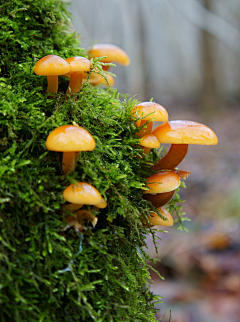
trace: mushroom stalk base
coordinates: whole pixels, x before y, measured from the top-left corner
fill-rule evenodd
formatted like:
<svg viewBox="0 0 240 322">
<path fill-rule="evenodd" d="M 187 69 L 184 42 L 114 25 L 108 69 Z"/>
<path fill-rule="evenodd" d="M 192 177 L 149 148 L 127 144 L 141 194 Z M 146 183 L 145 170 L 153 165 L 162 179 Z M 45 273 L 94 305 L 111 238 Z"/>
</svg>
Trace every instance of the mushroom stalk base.
<svg viewBox="0 0 240 322">
<path fill-rule="evenodd" d="M 48 85 L 47 92 L 50 93 L 58 93 L 58 76 L 56 75 L 50 75 L 52 76 L 47 76 Z"/>
<path fill-rule="evenodd" d="M 168 170 L 173 169 L 179 165 L 186 155 L 188 150 L 188 144 L 172 144 L 169 150 L 165 156 L 161 159 L 153 166 L 153 170 L 157 171 L 165 169 Z"/>
</svg>

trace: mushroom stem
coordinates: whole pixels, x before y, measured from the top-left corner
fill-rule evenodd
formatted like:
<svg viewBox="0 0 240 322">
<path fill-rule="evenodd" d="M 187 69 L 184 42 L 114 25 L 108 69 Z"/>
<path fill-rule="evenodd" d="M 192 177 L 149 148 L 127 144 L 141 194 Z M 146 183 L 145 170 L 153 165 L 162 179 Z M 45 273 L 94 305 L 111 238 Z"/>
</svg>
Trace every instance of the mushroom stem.
<svg viewBox="0 0 240 322">
<path fill-rule="evenodd" d="M 70 93 L 76 93 L 80 91 L 82 87 L 82 74 L 79 72 L 73 72 L 70 77 L 69 85 L 66 93 L 72 92 Z"/>
<path fill-rule="evenodd" d="M 58 91 L 58 75 L 50 75 L 52 76 L 47 76 L 48 85 L 47 92 L 50 93 L 57 93 Z"/>
<path fill-rule="evenodd" d="M 158 171 L 164 169 L 173 169 L 178 166 L 179 163 L 183 160 L 187 153 L 188 149 L 188 144 L 172 144 L 169 150 L 165 156 L 161 159 L 152 167 L 154 169 L 152 170 Z"/>
<path fill-rule="evenodd" d="M 74 171 L 75 169 L 76 164 L 76 160 L 79 154 L 79 152 L 63 152 L 62 167 L 63 172 L 66 174 L 66 173 L 70 173 Z"/>
<path fill-rule="evenodd" d="M 174 190 L 167 192 L 163 193 L 159 193 L 154 195 L 150 194 L 147 194 L 143 195 L 143 198 L 146 200 L 150 201 L 153 205 L 155 208 L 161 207 L 168 203 L 172 198 L 174 194 L 175 190 Z"/>
</svg>

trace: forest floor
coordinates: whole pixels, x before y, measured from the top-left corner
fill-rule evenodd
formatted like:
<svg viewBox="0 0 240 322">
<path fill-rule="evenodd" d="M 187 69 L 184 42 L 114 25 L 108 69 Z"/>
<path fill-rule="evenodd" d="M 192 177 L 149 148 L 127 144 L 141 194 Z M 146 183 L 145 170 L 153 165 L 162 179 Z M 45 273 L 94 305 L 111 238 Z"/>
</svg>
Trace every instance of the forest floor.
<svg viewBox="0 0 240 322">
<path fill-rule="evenodd" d="M 155 273 L 151 273 L 154 282 L 151 288 L 154 293 L 163 296 L 163 303 L 156 306 L 161 310 L 157 316 L 160 321 L 168 322 L 171 309 L 171 322 L 240 322 L 240 188 L 240 111 L 239 106 L 231 106 L 223 110 L 219 110 L 217 114 L 210 118 L 190 109 L 184 109 L 180 108 L 170 111 L 171 119 L 185 119 L 197 121 L 206 124 L 215 131 L 219 139 L 219 144 L 215 146 L 190 146 L 189 151 L 185 159 L 179 166 L 180 170 L 191 171 L 191 175 L 186 179 L 187 189 L 180 189 L 180 197 L 187 201 L 182 205 L 187 217 L 191 218 L 191 222 L 185 222 L 189 232 L 179 231 L 176 224 L 168 229 L 168 234 L 158 233 L 158 236 L 163 240 L 159 242 L 159 251 L 156 255 L 150 236 L 148 243 L 150 256 L 162 260 L 154 266 L 166 280 L 161 280 Z"/>
</svg>

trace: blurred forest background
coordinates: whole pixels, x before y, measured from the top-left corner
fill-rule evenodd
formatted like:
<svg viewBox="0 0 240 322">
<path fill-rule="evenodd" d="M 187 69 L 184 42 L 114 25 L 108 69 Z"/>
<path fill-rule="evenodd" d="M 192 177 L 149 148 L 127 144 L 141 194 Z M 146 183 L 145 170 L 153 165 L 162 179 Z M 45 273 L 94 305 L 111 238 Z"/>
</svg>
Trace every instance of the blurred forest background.
<svg viewBox="0 0 240 322">
<path fill-rule="evenodd" d="M 186 119 L 201 122 L 211 127 L 219 137 L 219 146 L 191 146 L 185 160 L 180 165 L 179 169 L 193 172 L 186 181 L 187 189 L 180 189 L 180 196 L 187 201 L 183 205 L 183 210 L 193 221 L 185 223 L 189 233 L 179 232 L 176 225 L 168 229 L 168 234 L 158 233 L 161 239 L 159 253 L 155 255 L 155 250 L 149 236 L 149 251 L 152 256 L 161 260 L 154 266 L 165 278 L 165 282 L 153 274 L 154 283 L 151 287 L 155 293 L 164 296 L 164 303 L 157 306 L 162 310 L 158 317 L 161 321 L 169 321 L 169 310 L 173 310 L 171 322 L 240 322 L 240 166 L 240 108 L 239 104 L 240 92 L 240 0 L 72 0 L 69 8 L 73 16 L 73 28 L 79 33 L 82 47 L 87 48 L 95 43 L 111 43 L 119 46 L 127 52 L 131 60 L 129 67 L 117 66 L 110 70 L 117 75 L 115 86 L 120 92 L 135 95 L 141 101 L 147 101 L 152 98 L 168 110 L 170 119 Z"/>
</svg>

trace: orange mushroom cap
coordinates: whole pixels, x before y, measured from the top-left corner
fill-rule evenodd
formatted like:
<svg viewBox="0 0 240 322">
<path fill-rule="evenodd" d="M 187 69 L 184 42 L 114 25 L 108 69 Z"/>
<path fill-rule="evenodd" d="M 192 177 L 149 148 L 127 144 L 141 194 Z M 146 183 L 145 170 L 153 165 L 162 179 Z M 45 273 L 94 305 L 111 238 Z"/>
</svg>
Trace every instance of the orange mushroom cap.
<svg viewBox="0 0 240 322">
<path fill-rule="evenodd" d="M 72 203 L 76 204 L 95 205 L 100 203 L 102 199 L 102 197 L 100 193 L 96 188 L 89 184 L 84 182 L 77 182 L 79 183 L 72 184 L 67 187 L 64 191 L 63 194 L 63 198 L 69 202 Z"/>
<path fill-rule="evenodd" d="M 46 142 L 46 146 L 49 150 L 53 151 L 64 152 L 72 152 L 87 151 L 93 151 L 96 145 L 95 140 L 89 132 L 83 128 L 79 126 L 73 125 L 65 125 L 57 128 L 50 133 L 47 138 Z"/>
<path fill-rule="evenodd" d="M 36 64 L 34 70 L 34 71 L 37 75 L 46 76 L 63 75 L 69 72 L 70 68 L 68 63 L 62 58 L 56 55 L 47 55 L 39 60 Z"/>
<path fill-rule="evenodd" d="M 170 121 L 163 124 L 157 127 L 152 133 L 158 138 L 161 143 L 178 144 L 188 144 L 209 145 L 214 145 L 218 143 L 218 139 L 215 133 L 207 126 L 197 122 L 192 121 L 180 120 Z"/>
<path fill-rule="evenodd" d="M 180 178 L 173 170 L 169 171 L 163 171 L 152 175 L 147 178 L 147 186 L 150 190 L 144 190 L 143 194 L 154 194 L 166 192 L 171 191 L 177 189 L 180 185 Z"/>
<path fill-rule="evenodd" d="M 162 219 L 160 216 L 153 212 L 150 212 L 151 216 L 148 216 L 148 217 L 150 224 L 160 226 L 172 226 L 173 224 L 173 220 L 172 216 L 166 209 L 159 207 L 158 209 L 162 216 L 163 215 L 167 220 Z"/>
<path fill-rule="evenodd" d="M 130 60 L 128 56 L 124 50 L 119 47 L 115 45 L 109 44 L 94 44 L 88 52 L 88 56 L 91 58 L 95 58 L 97 57 L 108 56 L 101 61 L 107 63 L 111 62 L 115 62 L 126 66 L 130 64 Z"/>
<path fill-rule="evenodd" d="M 168 113 L 166 109 L 164 107 L 157 103 L 153 102 L 142 102 L 134 107 L 131 112 L 133 116 L 138 117 L 136 118 L 141 118 L 141 120 L 148 121 L 156 121 L 167 122 L 168 120 Z"/>
<path fill-rule="evenodd" d="M 140 145 L 141 145 L 148 148 L 159 148 L 160 146 L 160 142 L 156 136 L 152 134 L 146 134 L 148 135 L 144 135 L 140 140 Z"/>
<path fill-rule="evenodd" d="M 101 202 L 97 204 L 95 204 L 95 207 L 100 208 L 102 209 L 107 207 L 107 202 L 102 196 Z"/>
</svg>

